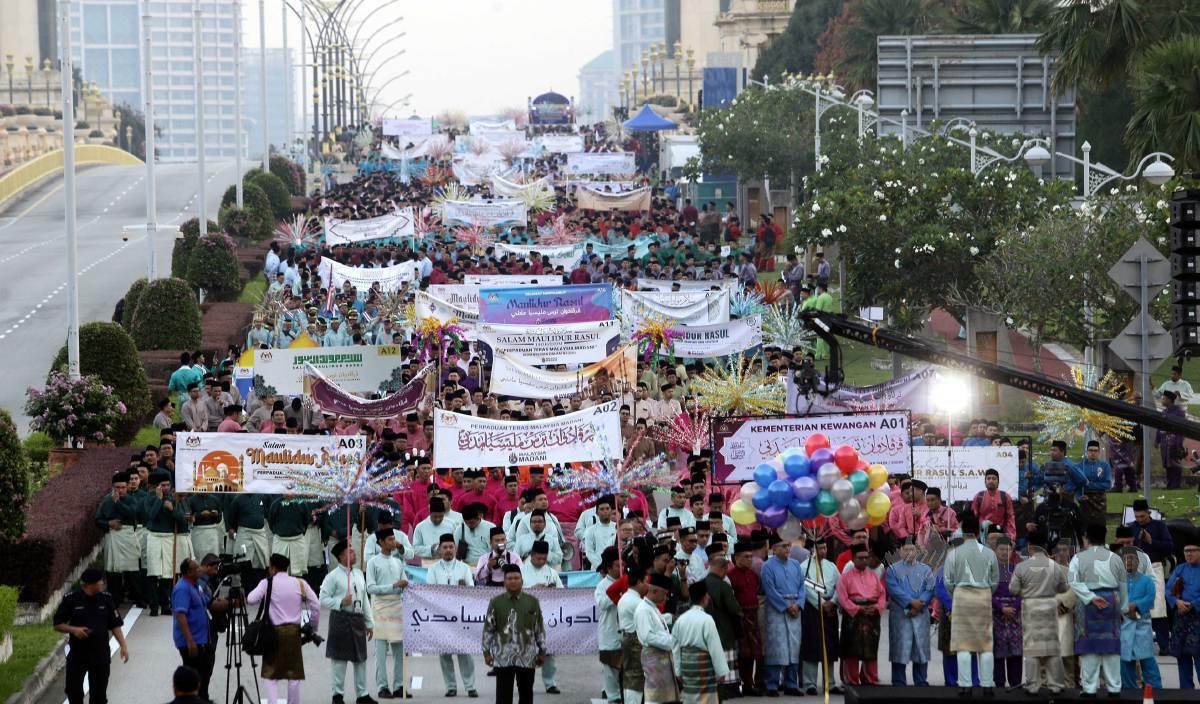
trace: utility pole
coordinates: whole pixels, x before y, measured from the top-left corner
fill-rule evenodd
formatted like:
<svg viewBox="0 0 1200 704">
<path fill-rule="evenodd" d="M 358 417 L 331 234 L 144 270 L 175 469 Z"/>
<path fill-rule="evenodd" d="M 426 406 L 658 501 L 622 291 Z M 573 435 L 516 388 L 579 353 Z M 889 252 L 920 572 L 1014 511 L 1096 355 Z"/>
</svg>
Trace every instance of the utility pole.
<svg viewBox="0 0 1200 704">
<path fill-rule="evenodd" d="M 203 86 L 202 20 L 199 0 L 193 0 L 193 46 L 195 62 L 195 98 L 194 111 L 198 172 L 198 227 L 200 237 L 207 235 L 207 219 L 205 149 L 203 103 Z"/>
<path fill-rule="evenodd" d="M 59 35 L 61 88 L 62 94 L 64 173 L 64 205 L 65 233 L 67 248 L 67 269 L 68 327 L 67 335 L 68 375 L 71 380 L 80 379 L 78 267 L 76 212 L 75 155 L 74 131 L 76 122 L 75 117 L 73 87 L 73 69 L 71 57 L 71 0 L 60 0 Z"/>
<path fill-rule="evenodd" d="M 266 68 L 267 56 L 265 34 L 265 0 L 258 0 L 259 11 L 260 57 L 260 78 L 261 122 L 262 150 L 262 169 L 264 173 L 269 173 L 269 133 L 267 119 L 267 98 L 266 81 L 267 73 Z"/>
<path fill-rule="evenodd" d="M 143 91 L 143 106 L 145 134 L 144 139 L 146 176 L 145 192 L 146 208 L 146 235 L 149 250 L 148 279 L 152 281 L 157 278 L 156 232 L 157 226 L 155 166 L 155 132 L 153 97 L 153 72 L 150 0 L 143 0 L 142 5 L 144 84 Z"/>
<path fill-rule="evenodd" d="M 241 0 L 234 0 L 234 61 L 235 83 L 234 99 L 235 123 L 235 169 L 236 175 L 235 184 L 236 204 L 239 209 L 244 208 L 243 187 L 243 166 L 242 162 L 243 140 L 242 76 L 241 15 Z"/>
</svg>

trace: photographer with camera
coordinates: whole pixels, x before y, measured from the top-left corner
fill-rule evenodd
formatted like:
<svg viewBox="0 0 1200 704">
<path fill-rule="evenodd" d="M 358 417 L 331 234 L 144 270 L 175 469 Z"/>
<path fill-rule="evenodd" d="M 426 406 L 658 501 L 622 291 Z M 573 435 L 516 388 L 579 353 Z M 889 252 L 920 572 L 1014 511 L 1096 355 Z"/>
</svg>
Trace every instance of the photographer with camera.
<svg viewBox="0 0 1200 704">
<path fill-rule="evenodd" d="M 475 573 L 475 583 L 479 585 L 494 586 L 502 586 L 504 582 L 504 566 L 509 563 L 521 567 L 522 559 L 516 552 L 508 549 L 506 534 L 502 528 L 494 526 L 490 530 L 490 539 L 491 547 L 490 551 L 481 556 L 476 564 Z"/>
<path fill-rule="evenodd" d="M 284 555 L 275 552 L 269 559 L 269 577 L 260 582 L 246 597 L 247 604 L 258 604 L 269 596 L 268 611 L 270 622 L 275 633 L 274 649 L 264 657 L 261 670 L 267 701 L 277 702 L 277 681 L 287 681 L 287 704 L 300 704 L 300 681 L 305 678 L 303 658 L 301 650 L 303 644 L 310 641 L 320 645 L 320 637 L 316 635 L 320 617 L 319 597 L 304 580 L 289 574 L 290 560 Z M 307 613 L 307 625 L 303 622 Z"/>
</svg>

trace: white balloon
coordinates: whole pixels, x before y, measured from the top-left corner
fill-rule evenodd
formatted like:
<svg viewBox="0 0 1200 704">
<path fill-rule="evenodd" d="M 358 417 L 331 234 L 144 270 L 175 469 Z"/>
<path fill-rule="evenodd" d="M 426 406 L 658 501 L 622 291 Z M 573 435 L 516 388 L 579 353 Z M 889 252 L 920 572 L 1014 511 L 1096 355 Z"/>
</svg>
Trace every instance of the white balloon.
<svg viewBox="0 0 1200 704">
<path fill-rule="evenodd" d="M 848 523 L 858 517 L 861 513 L 861 506 L 855 499 L 850 498 L 842 504 L 839 509 L 839 516 L 844 522 Z"/>
<path fill-rule="evenodd" d="M 752 503 L 754 497 L 760 487 L 756 482 L 749 482 L 741 486 L 739 491 L 740 499 L 748 504 Z"/>
<path fill-rule="evenodd" d="M 830 492 L 840 505 L 845 505 L 848 501 L 853 499 L 853 487 L 850 481 L 843 478 L 835 481 L 830 489 Z"/>
<path fill-rule="evenodd" d="M 803 527 L 799 519 L 792 517 L 782 526 L 778 530 L 779 536 L 785 540 L 797 540 L 803 536 Z"/>
<path fill-rule="evenodd" d="M 859 502 L 860 506 L 866 506 L 866 503 L 871 493 L 869 489 L 855 495 L 854 498 Z"/>
<path fill-rule="evenodd" d="M 830 490 L 834 484 L 841 478 L 841 472 L 834 463 L 826 463 L 819 468 L 817 477 L 818 482 L 822 489 Z"/>
<path fill-rule="evenodd" d="M 867 523 L 867 518 L 865 514 L 861 513 L 854 518 L 846 522 L 847 528 L 852 531 L 860 530 L 866 527 Z"/>
</svg>

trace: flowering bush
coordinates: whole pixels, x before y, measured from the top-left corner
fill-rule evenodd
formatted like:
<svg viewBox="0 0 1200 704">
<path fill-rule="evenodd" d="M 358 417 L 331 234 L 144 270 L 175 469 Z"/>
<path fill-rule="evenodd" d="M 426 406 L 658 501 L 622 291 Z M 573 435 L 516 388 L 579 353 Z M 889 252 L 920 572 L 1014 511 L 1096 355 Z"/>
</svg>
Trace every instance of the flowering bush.
<svg viewBox="0 0 1200 704">
<path fill-rule="evenodd" d="M 113 388 L 103 384 L 97 376 L 88 375 L 72 381 L 66 373 L 56 371 L 51 373 L 47 386 L 41 390 L 29 387 L 24 411 L 31 419 L 30 430 L 45 432 L 58 443 L 79 447 L 86 441 L 102 443 L 110 440 L 127 409 L 114 393 Z"/>
</svg>

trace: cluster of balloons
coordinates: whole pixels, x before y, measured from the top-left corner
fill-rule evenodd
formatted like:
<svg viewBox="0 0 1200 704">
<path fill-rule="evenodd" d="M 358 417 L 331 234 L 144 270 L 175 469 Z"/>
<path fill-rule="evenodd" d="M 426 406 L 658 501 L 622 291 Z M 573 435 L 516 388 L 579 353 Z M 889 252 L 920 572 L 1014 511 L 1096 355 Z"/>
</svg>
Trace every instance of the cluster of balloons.
<svg viewBox="0 0 1200 704">
<path fill-rule="evenodd" d="M 804 525 L 811 525 L 819 516 L 828 517 L 837 514 L 851 531 L 885 522 L 892 504 L 887 485 L 888 471 L 883 465 L 867 463 L 851 445 L 842 445 L 833 450 L 827 435 L 816 433 L 807 438 L 803 447 L 789 447 L 772 460 L 759 464 L 754 471 L 754 480 L 741 486 L 740 498 L 731 505 L 731 517 L 739 525 L 758 523 L 767 528 L 776 529 L 785 540 L 800 537 Z"/>
</svg>

